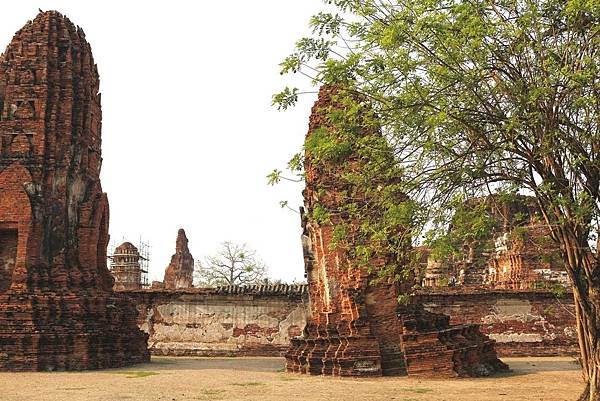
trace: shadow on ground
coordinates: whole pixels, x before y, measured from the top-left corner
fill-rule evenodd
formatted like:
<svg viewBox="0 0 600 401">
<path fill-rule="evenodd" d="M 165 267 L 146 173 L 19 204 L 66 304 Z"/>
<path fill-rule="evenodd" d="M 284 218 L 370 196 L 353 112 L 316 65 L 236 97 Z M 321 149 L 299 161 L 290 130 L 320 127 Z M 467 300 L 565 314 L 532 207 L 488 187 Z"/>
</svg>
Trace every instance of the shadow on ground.
<svg viewBox="0 0 600 401">
<path fill-rule="evenodd" d="M 503 376 L 513 376 L 531 374 L 535 372 L 556 372 L 577 371 L 581 369 L 581 368 L 576 359 L 568 360 L 557 360 L 554 358 L 549 358 L 545 359 L 541 358 L 520 358 L 516 359 L 510 358 L 502 358 L 503 361 L 509 365 L 511 371 L 500 375 Z"/>
<path fill-rule="evenodd" d="M 152 357 L 151 363 L 131 366 L 121 369 L 129 371 L 133 370 L 148 371 L 191 370 L 226 370 L 250 372 L 284 372 L 285 362 L 284 358 L 250 358 L 246 357 L 242 358 L 231 357 L 227 358 L 189 357 Z M 494 377 L 508 377 L 532 374 L 536 372 L 576 371 L 581 369 L 575 359 L 570 360 L 549 358 L 502 358 L 512 369 L 508 372 L 495 375 Z"/>
</svg>

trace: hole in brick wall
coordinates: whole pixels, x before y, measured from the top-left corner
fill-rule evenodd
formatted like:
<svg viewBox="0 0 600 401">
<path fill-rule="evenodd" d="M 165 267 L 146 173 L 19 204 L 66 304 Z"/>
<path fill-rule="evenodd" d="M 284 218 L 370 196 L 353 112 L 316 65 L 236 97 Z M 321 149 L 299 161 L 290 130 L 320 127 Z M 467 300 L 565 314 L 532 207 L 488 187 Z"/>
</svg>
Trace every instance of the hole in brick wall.
<svg viewBox="0 0 600 401">
<path fill-rule="evenodd" d="M 17 243 L 18 234 L 16 230 L 4 229 L 6 230 L 0 230 L 0 293 L 5 292 L 10 286 L 12 279 L 12 274 L 16 263 Z"/>
</svg>

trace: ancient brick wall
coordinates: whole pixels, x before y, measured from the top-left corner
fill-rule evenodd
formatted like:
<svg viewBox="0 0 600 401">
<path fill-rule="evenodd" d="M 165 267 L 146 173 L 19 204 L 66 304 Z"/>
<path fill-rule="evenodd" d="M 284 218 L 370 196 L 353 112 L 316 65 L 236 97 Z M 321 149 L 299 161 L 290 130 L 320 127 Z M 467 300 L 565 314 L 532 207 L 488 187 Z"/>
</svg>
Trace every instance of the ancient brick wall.
<svg viewBox="0 0 600 401">
<path fill-rule="evenodd" d="M 498 353 L 503 356 L 576 355 L 578 350 L 572 295 L 568 293 L 560 297 L 548 291 L 522 290 L 493 290 L 483 288 L 465 288 L 439 289 L 421 292 L 417 298 L 430 311 L 449 315 L 453 324 L 475 323 L 480 325 L 481 331 L 496 340 Z"/>
<path fill-rule="evenodd" d="M 147 290 L 124 292 L 137 306 L 140 313 L 138 320 L 140 328 L 149 334 L 149 347 L 152 354 L 157 355 L 191 356 L 280 356 L 288 348 L 291 337 L 300 335 L 306 321 L 306 286 L 258 286 L 245 289 L 238 287 L 214 289 Z"/>
<path fill-rule="evenodd" d="M 149 346 L 154 355 L 221 355 L 238 355 L 271 356 L 280 355 L 288 347 L 290 338 L 300 335 L 305 326 L 308 309 L 307 287 L 282 286 L 245 290 L 241 287 L 214 289 L 156 290 L 123 291 L 140 312 L 138 319 L 139 327 L 150 335 Z M 485 288 L 455 289 L 424 291 L 417 294 L 417 299 L 428 311 L 449 315 L 451 324 L 479 324 L 482 332 L 495 339 L 497 352 L 503 356 L 576 355 L 578 351 L 571 294 L 558 298 L 549 291 L 490 290 Z M 387 309 L 395 305 L 381 305 L 377 302 L 379 287 L 367 293 L 366 304 L 378 324 L 372 327 L 375 334 L 385 338 L 393 338 L 389 333 L 399 331 L 397 321 L 380 318 L 391 315 Z M 381 342 L 380 347 L 396 347 L 395 341 Z M 384 355 L 395 355 L 382 350 Z"/>
</svg>

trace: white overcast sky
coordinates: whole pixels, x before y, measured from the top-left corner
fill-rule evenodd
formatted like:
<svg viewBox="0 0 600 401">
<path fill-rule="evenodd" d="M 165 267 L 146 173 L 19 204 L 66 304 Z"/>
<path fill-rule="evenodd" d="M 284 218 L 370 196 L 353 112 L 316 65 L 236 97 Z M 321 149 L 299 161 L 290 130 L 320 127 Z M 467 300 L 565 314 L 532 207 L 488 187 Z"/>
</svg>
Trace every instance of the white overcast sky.
<svg viewBox="0 0 600 401">
<path fill-rule="evenodd" d="M 270 105 L 272 95 L 287 85 L 310 89 L 310 81 L 299 76 L 280 76 L 278 63 L 292 51 L 296 40 L 309 34 L 308 19 L 324 7 L 322 0 L 136 1 L 3 1 L 0 17 L 0 46 L 3 51 L 17 30 L 36 16 L 38 10 L 58 10 L 84 29 L 100 71 L 103 115 L 103 151 L 102 184 L 109 197 L 111 243 L 126 239 L 137 244 L 140 236 L 151 244 L 150 280 L 161 280 L 174 250 L 177 230 L 184 227 L 195 260 L 214 252 L 221 241 L 245 242 L 259 254 L 268 266 L 272 277 L 288 281 L 304 279 L 298 215 L 279 206 L 279 200 L 288 200 L 295 208 L 301 204 L 302 184 L 281 184 L 273 188 L 267 185 L 266 175 L 274 168 L 281 168 L 300 147 L 307 129 L 310 109 L 317 95 L 306 95 L 292 111 L 279 112 Z"/>
</svg>

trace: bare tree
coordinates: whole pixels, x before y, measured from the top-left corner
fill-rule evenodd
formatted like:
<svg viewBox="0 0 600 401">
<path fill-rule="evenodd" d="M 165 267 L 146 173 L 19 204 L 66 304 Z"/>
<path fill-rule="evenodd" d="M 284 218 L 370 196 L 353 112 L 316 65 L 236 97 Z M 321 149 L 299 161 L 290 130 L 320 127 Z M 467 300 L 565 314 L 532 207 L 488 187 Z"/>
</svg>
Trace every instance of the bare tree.
<svg viewBox="0 0 600 401">
<path fill-rule="evenodd" d="M 266 278 L 267 268 L 265 264 L 256 255 L 255 251 L 248 248 L 246 244 L 238 244 L 227 241 L 222 243 L 218 252 L 214 255 L 205 257 L 203 261 L 196 261 L 195 275 L 195 286 L 243 285 L 261 283 Z"/>
</svg>

